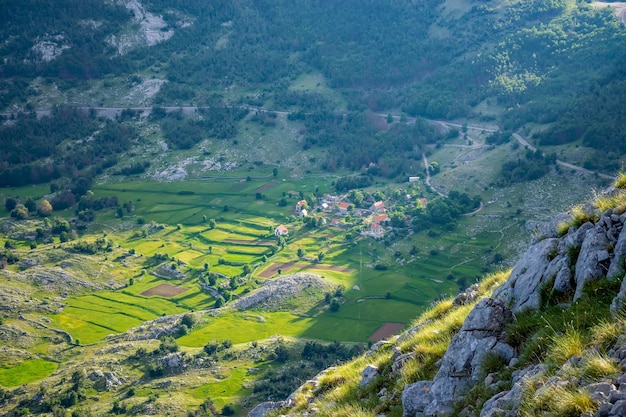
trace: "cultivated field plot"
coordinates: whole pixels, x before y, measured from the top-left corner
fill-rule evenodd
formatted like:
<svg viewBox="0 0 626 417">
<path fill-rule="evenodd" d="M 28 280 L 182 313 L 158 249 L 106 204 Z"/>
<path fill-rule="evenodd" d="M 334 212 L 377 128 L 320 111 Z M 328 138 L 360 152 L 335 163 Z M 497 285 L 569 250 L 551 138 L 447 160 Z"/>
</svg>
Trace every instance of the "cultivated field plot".
<svg viewBox="0 0 626 417">
<path fill-rule="evenodd" d="M 141 295 L 146 297 L 155 296 L 159 296 L 167 298 L 170 298 L 188 291 L 188 288 L 178 286 L 174 286 L 169 284 L 160 284 L 147 290 L 142 292 Z"/>
<path fill-rule="evenodd" d="M 202 292 L 197 283 L 193 283 L 189 280 L 180 280 L 176 282 L 187 286 L 175 286 L 153 276 L 146 276 L 137 280 L 135 284 L 120 291 L 102 291 L 87 295 L 71 297 L 66 300 L 66 306 L 62 312 L 49 316 L 56 327 L 65 330 L 82 343 L 93 343 L 103 339 L 108 335 L 121 333 L 139 325 L 144 322 L 165 315 L 171 315 L 204 308 L 210 308 L 215 300 L 209 295 Z M 152 290 L 160 292 L 160 294 L 141 295 Z"/>
<path fill-rule="evenodd" d="M 391 323 L 389 322 L 384 324 L 375 332 L 367 339 L 370 341 L 377 342 L 381 340 L 384 340 L 400 332 L 405 326 L 404 324 L 400 323 Z"/>
</svg>

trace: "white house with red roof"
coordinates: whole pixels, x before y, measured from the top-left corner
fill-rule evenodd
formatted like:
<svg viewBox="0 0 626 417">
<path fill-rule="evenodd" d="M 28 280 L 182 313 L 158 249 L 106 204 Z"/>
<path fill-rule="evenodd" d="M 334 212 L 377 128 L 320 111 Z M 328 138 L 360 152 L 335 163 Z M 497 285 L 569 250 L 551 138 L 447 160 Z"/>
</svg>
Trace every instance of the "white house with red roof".
<svg viewBox="0 0 626 417">
<path fill-rule="evenodd" d="M 384 234 L 384 230 L 382 226 L 378 223 L 372 223 L 370 227 L 370 232 L 371 236 L 376 237 L 382 237 Z"/>
<path fill-rule="evenodd" d="M 297 214 L 301 214 L 302 210 L 305 210 L 308 205 L 306 200 L 301 200 L 297 202 L 295 208 L 295 213 Z"/>
<path fill-rule="evenodd" d="M 274 231 L 275 236 L 279 237 L 280 236 L 284 236 L 288 234 L 288 229 L 282 224 L 275 228 L 275 233 Z"/>
</svg>

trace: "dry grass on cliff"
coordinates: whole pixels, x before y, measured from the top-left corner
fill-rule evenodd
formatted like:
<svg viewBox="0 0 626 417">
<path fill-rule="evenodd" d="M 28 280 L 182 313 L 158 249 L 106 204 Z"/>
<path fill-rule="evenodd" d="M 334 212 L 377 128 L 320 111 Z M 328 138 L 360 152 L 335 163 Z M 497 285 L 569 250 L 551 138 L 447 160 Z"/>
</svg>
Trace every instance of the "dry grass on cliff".
<svg viewBox="0 0 626 417">
<path fill-rule="evenodd" d="M 331 370 L 321 377 L 317 388 L 306 388 L 302 395 L 297 396 L 297 406 L 288 413 L 301 413 L 311 408 L 316 408 L 318 417 L 371 415 L 384 414 L 391 417 L 402 415 L 400 395 L 405 385 L 420 380 L 432 379 L 436 372 L 435 363 L 443 357 L 453 336 L 461 327 L 465 319 L 476 303 L 482 298 L 490 295 L 494 289 L 508 278 L 509 271 L 488 275 L 479 284 L 479 297 L 472 303 L 460 306 L 452 306 L 452 299 L 443 300 L 424 313 L 411 324 L 412 332 L 400 336 L 386 344 L 382 344 L 378 350 L 368 356 L 362 356 L 349 363 Z M 371 364 L 378 367 L 381 376 L 367 387 L 360 388 L 361 373 L 366 366 Z M 414 354 L 396 373 L 392 373 L 393 351 L 396 347 L 400 349 L 400 354 Z M 387 390 L 388 395 L 381 397 L 377 395 L 383 389 Z M 278 416 L 280 412 L 273 412 L 269 416 Z M 308 396 L 313 396 L 313 402 L 309 402 Z"/>
</svg>

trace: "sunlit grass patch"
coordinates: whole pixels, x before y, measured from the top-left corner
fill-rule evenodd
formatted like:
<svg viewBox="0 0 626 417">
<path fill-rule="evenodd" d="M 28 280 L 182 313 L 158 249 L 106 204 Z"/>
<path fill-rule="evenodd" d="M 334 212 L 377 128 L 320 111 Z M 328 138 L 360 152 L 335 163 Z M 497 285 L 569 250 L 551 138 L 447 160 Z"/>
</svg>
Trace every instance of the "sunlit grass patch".
<svg viewBox="0 0 626 417">
<path fill-rule="evenodd" d="M 53 373 L 57 368 L 59 364 L 41 359 L 25 360 L 18 365 L 6 368 L 4 367 L 0 367 L 0 386 L 11 387 L 17 386 L 44 378 Z"/>
</svg>

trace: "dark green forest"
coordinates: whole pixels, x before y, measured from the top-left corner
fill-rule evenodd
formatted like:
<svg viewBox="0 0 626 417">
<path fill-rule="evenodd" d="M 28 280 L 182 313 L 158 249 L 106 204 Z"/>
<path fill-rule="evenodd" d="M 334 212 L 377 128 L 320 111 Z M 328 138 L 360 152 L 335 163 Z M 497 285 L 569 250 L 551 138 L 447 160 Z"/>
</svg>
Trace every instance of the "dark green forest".
<svg viewBox="0 0 626 417">
<path fill-rule="evenodd" d="M 10 17 L 0 28 L 0 36 L 7 41 L 0 45 L 0 106 L 28 101 L 30 79 L 39 76 L 68 88 L 81 82 L 108 77 L 130 76 L 142 69 L 157 65 L 164 70 L 168 81 L 153 101 L 158 106 L 190 103 L 219 107 L 193 120 L 181 114 L 162 114 L 158 119 L 167 141 L 174 148 L 189 149 L 205 138 L 229 139 L 237 135 L 237 122 L 248 113 L 233 109 L 217 92 L 232 85 L 258 93 L 241 96 L 234 106 L 252 106 L 291 111 L 290 118 L 304 123 L 305 149 L 316 147 L 329 149 L 328 157 L 319 162 L 330 172 L 339 168 L 358 169 L 376 164 L 371 174 L 393 178 L 405 174 L 425 144 L 439 140 L 423 123 L 412 128 L 395 125 L 383 130 L 372 123 L 368 112 L 401 112 L 416 117 L 452 119 L 461 117 L 493 122 L 512 132 L 530 123 L 540 126 L 533 137 L 540 146 L 575 142 L 600 151 L 587 165 L 604 170 L 616 170 L 626 149 L 626 119 L 620 99 L 626 95 L 626 31 L 610 8 L 595 8 L 582 1 L 551 0 L 547 1 L 465 1 L 465 10 L 448 10 L 445 1 L 279 0 L 206 1 L 202 0 L 146 0 L 143 7 L 162 17 L 176 34 L 169 40 L 151 47 L 139 47 L 122 56 L 105 39 L 132 24 L 133 13 L 121 5 L 90 0 L 47 3 L 34 0 L 15 1 L 1 0 L 0 16 Z M 19 123 L 3 130 L 2 178 L 13 178 L 16 168 L 32 167 L 36 160 L 59 152 L 59 143 L 84 134 L 95 121 L 72 121 L 55 114 L 29 128 Z M 337 102 L 325 95 L 287 89 L 294 78 L 313 71 L 321 73 L 347 105 L 347 111 L 337 109 Z M 60 43 L 69 47 L 48 63 L 37 59 L 32 44 L 59 35 Z M 99 160 L 122 151 L 128 146 L 113 133 Z M 72 135 L 52 132 L 52 140 L 41 143 L 40 137 L 46 123 L 59 125 Z M 63 162 L 62 172 L 85 167 L 78 150 Z M 474 107 L 486 100 L 503 108 L 499 115 L 484 115 Z M 58 174 L 30 175 L 35 182 Z M 33 144 L 26 156 L 22 146 L 31 140 Z M 181 25 L 181 15 L 194 23 Z M 109 123 L 109 131 L 121 128 Z M 11 140 L 17 135 L 25 139 Z"/>
</svg>

